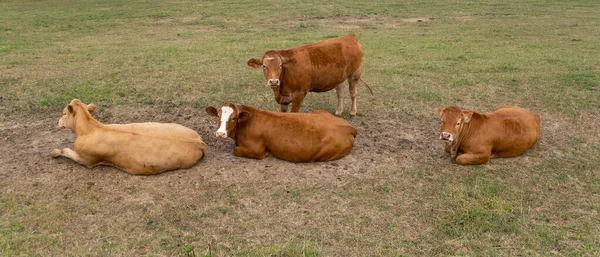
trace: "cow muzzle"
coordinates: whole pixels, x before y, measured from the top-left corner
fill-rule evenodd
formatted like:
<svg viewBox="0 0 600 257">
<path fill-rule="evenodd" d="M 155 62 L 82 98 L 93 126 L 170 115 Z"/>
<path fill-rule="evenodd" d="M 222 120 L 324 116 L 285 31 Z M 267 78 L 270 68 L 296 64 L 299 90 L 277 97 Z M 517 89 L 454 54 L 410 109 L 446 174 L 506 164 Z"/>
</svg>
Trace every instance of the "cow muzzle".
<svg viewBox="0 0 600 257">
<path fill-rule="evenodd" d="M 216 133 L 216 137 L 219 138 L 227 138 L 227 134 L 228 133 L 224 132 L 217 131 Z"/>
<path fill-rule="evenodd" d="M 453 137 L 452 134 L 451 134 L 447 132 L 444 132 L 440 133 L 440 139 L 443 140 L 451 142 L 453 141 Z"/>
<path fill-rule="evenodd" d="M 278 79 L 269 79 L 267 85 L 268 83 L 268 86 L 272 87 L 272 88 L 280 86 L 280 80 Z"/>
<path fill-rule="evenodd" d="M 59 118 L 58 126 L 59 128 L 63 128 L 65 127 L 65 123 L 63 118 L 61 118 L 60 120 Z"/>
</svg>

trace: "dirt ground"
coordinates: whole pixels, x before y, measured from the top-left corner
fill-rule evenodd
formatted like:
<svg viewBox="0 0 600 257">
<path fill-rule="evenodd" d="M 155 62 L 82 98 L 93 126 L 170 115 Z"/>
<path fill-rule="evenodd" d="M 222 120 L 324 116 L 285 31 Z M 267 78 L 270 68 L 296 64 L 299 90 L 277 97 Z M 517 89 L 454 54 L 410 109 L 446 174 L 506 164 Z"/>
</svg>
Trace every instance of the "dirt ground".
<svg viewBox="0 0 600 257">
<path fill-rule="evenodd" d="M 268 157 L 261 161 L 233 156 L 233 139 L 217 139 L 214 135 L 217 125 L 215 119 L 209 116 L 202 110 L 187 108 L 170 113 L 148 107 L 135 109 L 119 106 L 117 110 L 98 110 L 93 116 L 103 124 L 143 122 L 168 122 L 177 123 L 196 130 L 209 147 L 208 155 L 193 167 L 183 172 L 188 173 L 202 173 L 203 178 L 225 175 L 230 175 L 227 170 L 235 171 L 239 168 L 251 168 L 246 179 L 258 176 L 252 172 L 262 173 L 273 169 L 280 170 L 298 170 L 311 175 L 319 174 L 322 168 L 362 173 L 366 172 L 365 168 L 358 164 L 368 162 L 366 166 L 372 167 L 374 161 L 384 161 L 386 165 L 393 164 L 394 168 L 410 166 L 407 159 L 412 151 L 422 154 L 441 154 L 442 142 L 436 140 L 437 128 L 425 131 L 414 128 L 405 127 L 390 121 L 380 121 L 370 125 L 377 129 L 369 129 L 357 124 L 363 117 L 348 120 L 359 132 L 352 153 L 341 160 L 325 163 L 294 164 Z M 52 172 L 60 170 L 71 169 L 94 173 L 111 173 L 122 174 L 117 168 L 99 166 L 89 169 L 65 158 L 52 159 L 49 152 L 54 148 L 72 147 L 76 137 L 70 130 L 58 128 L 59 111 L 44 118 L 36 117 L 28 119 L 5 120 L 0 128 L 3 143 L 1 149 L 7 153 L 0 161 L 4 165 L 18 170 L 30 166 L 42 166 Z M 35 175 L 40 168 L 24 169 L 30 175 Z M 180 173 L 181 171 L 167 172 L 162 176 L 172 176 L 168 173 Z M 448 156 L 440 156 L 440 159 L 449 160 Z M 389 154 L 400 153 L 401 159 L 397 154 L 393 157 Z M 231 167 L 240 163 L 243 167 Z M 272 165 L 286 167 L 280 169 Z M 14 177 L 10 173 L 3 176 Z"/>
<path fill-rule="evenodd" d="M 143 232 L 148 230 L 148 223 L 163 222 L 160 230 L 170 230 L 172 226 L 163 224 L 171 219 L 191 227 L 172 231 L 181 238 L 168 247 L 176 249 L 188 246 L 203 248 L 210 242 L 213 248 L 227 251 L 280 244 L 287 233 L 281 230 L 283 224 L 292 231 L 312 231 L 299 228 L 307 225 L 307 212 L 311 215 L 316 230 L 324 229 L 328 233 L 356 233 L 353 226 L 342 228 L 326 228 L 332 225 L 336 227 L 345 220 L 322 223 L 319 218 L 329 220 L 346 212 L 344 203 L 335 203 L 346 188 L 367 181 L 386 183 L 381 175 L 401 172 L 403 167 L 409 167 L 419 159 L 428 158 L 432 161 L 449 164 L 449 158 L 441 154 L 441 142 L 436 140 L 435 130 L 427 131 L 385 120 L 367 122 L 373 129 L 365 129 L 363 116 L 350 121 L 359 131 L 354 147 L 348 156 L 333 162 L 295 164 L 269 157 L 260 161 L 233 156 L 233 140 L 217 139 L 214 135 L 217 123 L 202 110 L 187 108 L 165 111 L 149 107 L 137 108 L 100 106 L 94 117 L 104 124 L 154 121 L 178 123 L 197 130 L 209 147 L 208 155 L 190 169 L 166 172 L 155 176 L 134 176 L 112 167 L 100 166 L 90 169 L 62 157 L 54 159 L 49 156 L 53 148 L 73 147 L 75 136 L 70 130 L 57 128 L 60 110 L 45 117 L 31 117 L 4 121 L 0 127 L 1 149 L 5 154 L 0 157 L 0 188 L 15 199 L 17 206 L 40 206 L 42 211 L 55 212 L 58 217 L 27 215 L 30 219 L 19 221 L 44 234 L 53 235 L 52 228 L 61 228 L 60 242 L 64 244 L 85 242 L 86 247 L 105 253 L 123 252 L 119 247 L 113 248 L 98 242 L 102 236 L 111 235 L 118 241 L 126 241 L 117 229 L 127 229 L 141 234 L 130 243 L 159 240 L 146 237 Z M 154 247 L 137 244 L 126 251 L 136 254 L 144 254 Z M 320 190 L 324 192 L 307 195 L 305 190 Z M 185 221 L 196 217 L 193 213 L 201 213 L 198 221 Z M 58 223 L 48 226 L 43 224 L 53 219 Z M 243 231 L 227 232 L 227 227 Z M 50 253 L 61 253 L 60 247 Z M 293 240 L 294 236 L 283 241 Z"/>
</svg>

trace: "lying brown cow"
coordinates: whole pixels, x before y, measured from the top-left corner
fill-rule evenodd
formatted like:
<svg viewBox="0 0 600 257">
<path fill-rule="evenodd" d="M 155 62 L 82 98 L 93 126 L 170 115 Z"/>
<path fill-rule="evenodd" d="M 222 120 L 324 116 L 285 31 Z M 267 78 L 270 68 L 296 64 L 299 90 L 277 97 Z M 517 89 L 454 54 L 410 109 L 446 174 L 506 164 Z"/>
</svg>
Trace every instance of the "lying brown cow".
<svg viewBox="0 0 600 257">
<path fill-rule="evenodd" d="M 491 113 L 484 114 L 472 111 L 463 111 L 459 108 L 451 106 L 444 109 L 438 108 L 438 113 L 441 118 L 441 130 L 440 139 L 448 141 L 445 147 L 445 151 L 451 153 L 457 164 L 465 165 L 472 164 L 487 164 L 490 158 L 504 158 L 517 156 L 525 152 L 536 144 L 540 136 L 540 116 L 522 108 L 510 106 L 502 106 Z"/>
<path fill-rule="evenodd" d="M 215 107 L 207 107 L 206 112 L 210 115 L 218 118 L 219 129 L 215 132 L 217 137 L 224 138 L 231 137 L 235 142 L 234 155 L 257 159 L 262 159 L 269 154 L 281 159 L 293 162 L 331 161 L 341 158 L 349 153 L 353 145 L 357 131 L 346 121 L 327 112 L 319 110 L 312 113 L 280 113 L 260 110 L 254 107 L 237 105 L 226 103 L 217 110 Z"/>
<path fill-rule="evenodd" d="M 350 115 L 353 116 L 357 114 L 356 100 L 358 81 L 361 80 L 363 53 L 362 48 L 353 34 L 339 38 L 335 38 L 286 50 L 274 50 L 266 52 L 261 59 L 252 58 L 247 61 L 248 65 L 254 68 L 262 67 L 268 84 L 274 91 L 275 100 L 281 105 L 281 111 L 286 113 L 288 105 L 292 103 L 292 112 L 298 112 L 304 98 L 308 92 L 325 92 L 335 88 L 338 98 L 336 115 L 341 116 L 343 107 L 342 83 L 347 80 L 352 101 Z M 363 81 L 368 88 L 373 93 L 369 85 Z"/>
<path fill-rule="evenodd" d="M 68 148 L 58 149 L 53 149 L 51 153 L 52 157 L 64 156 L 88 167 L 104 164 L 114 166 L 134 175 L 151 175 L 165 171 L 191 167 L 207 153 L 207 147 L 196 131 L 177 124 L 153 123 L 113 124 L 104 126 L 90 115 L 96 110 L 96 106 L 92 104 L 86 105 L 79 100 L 75 99 L 63 110 L 63 115 L 59 121 L 59 127 L 68 127 L 78 136 L 74 145 L 75 151 Z"/>
</svg>

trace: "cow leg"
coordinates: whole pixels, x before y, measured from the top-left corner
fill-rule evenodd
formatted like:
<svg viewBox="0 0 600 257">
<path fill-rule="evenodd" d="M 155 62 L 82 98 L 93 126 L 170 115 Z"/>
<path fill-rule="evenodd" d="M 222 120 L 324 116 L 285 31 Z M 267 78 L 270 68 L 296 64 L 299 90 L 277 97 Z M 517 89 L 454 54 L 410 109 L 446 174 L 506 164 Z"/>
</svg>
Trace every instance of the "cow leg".
<svg viewBox="0 0 600 257">
<path fill-rule="evenodd" d="M 489 154 L 482 154 L 466 153 L 459 155 L 456 159 L 456 163 L 461 165 L 484 164 L 488 163 L 490 156 Z"/>
<path fill-rule="evenodd" d="M 293 97 L 294 97 L 293 99 L 291 112 L 299 112 L 301 105 L 302 102 L 307 92 L 301 92 L 295 91 L 298 92 L 294 94 Z"/>
<path fill-rule="evenodd" d="M 74 151 L 68 148 L 63 148 L 62 150 L 58 149 L 53 149 L 50 155 L 54 158 L 58 158 L 56 157 L 63 156 L 69 158 L 79 163 L 88 167 L 90 167 L 94 166 L 94 165 L 93 161 L 87 160 L 83 158 L 78 154 Z"/>
<path fill-rule="evenodd" d="M 241 157 L 251 158 L 261 160 L 267 155 L 265 148 L 261 145 L 257 145 L 257 146 L 251 148 L 247 147 L 238 146 L 234 148 L 234 155 Z"/>
<path fill-rule="evenodd" d="M 281 112 L 287 112 L 288 110 L 288 105 L 290 104 L 281 104 Z"/>
<path fill-rule="evenodd" d="M 336 116 L 341 116 L 341 115 L 343 111 L 343 84 L 339 84 L 336 88 L 337 102 Z"/>
<path fill-rule="evenodd" d="M 356 115 L 357 113 L 357 102 L 356 95 L 357 97 L 358 83 L 359 77 L 355 78 L 351 78 L 347 81 L 349 81 L 349 89 L 351 98 L 352 106 L 351 104 L 350 116 L 352 117 Z"/>
</svg>

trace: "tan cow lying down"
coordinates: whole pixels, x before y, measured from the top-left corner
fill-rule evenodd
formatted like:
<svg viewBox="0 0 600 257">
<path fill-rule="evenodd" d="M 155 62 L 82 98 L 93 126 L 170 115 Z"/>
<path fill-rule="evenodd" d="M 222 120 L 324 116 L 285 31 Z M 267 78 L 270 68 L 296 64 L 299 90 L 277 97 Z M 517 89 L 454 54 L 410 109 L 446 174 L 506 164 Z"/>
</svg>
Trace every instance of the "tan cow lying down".
<svg viewBox="0 0 600 257">
<path fill-rule="evenodd" d="M 207 147 L 197 132 L 178 124 L 152 123 L 140 123 L 103 125 L 90 115 L 96 110 L 96 106 L 92 104 L 86 105 L 79 100 L 75 99 L 63 110 L 63 115 L 59 121 L 59 127 L 68 127 L 78 136 L 74 145 L 75 151 L 68 148 L 60 149 L 53 149 L 51 153 L 52 157 L 64 156 L 89 167 L 104 164 L 114 166 L 134 175 L 151 175 L 166 171 L 191 167 L 207 153 Z"/>
<path fill-rule="evenodd" d="M 343 37 L 330 39 L 319 42 L 285 50 L 274 50 L 266 52 L 261 59 L 252 58 L 246 62 L 250 67 L 257 68 L 262 67 L 267 83 L 273 90 L 275 99 L 281 106 L 281 111 L 286 113 L 288 104 L 292 103 L 292 112 L 298 112 L 304 98 L 308 92 L 325 92 L 335 88 L 337 95 L 337 104 L 336 115 L 340 116 L 343 110 L 342 83 L 347 80 L 349 84 L 349 89 L 352 102 L 350 115 L 354 116 L 357 112 L 356 99 L 358 82 L 361 78 L 362 70 L 363 50 L 355 35 L 351 34 Z M 373 93 L 369 85 L 365 83 L 369 90 Z"/>
<path fill-rule="evenodd" d="M 216 132 L 216 136 L 222 138 L 231 137 L 235 142 L 234 155 L 257 159 L 262 159 L 269 154 L 281 159 L 294 162 L 332 161 L 343 157 L 349 153 L 353 145 L 357 131 L 346 121 L 327 112 L 319 110 L 312 113 L 284 113 L 265 111 L 249 106 L 238 106 L 230 103 L 226 103 L 218 109 L 212 106 L 205 109 L 210 116 L 218 117 L 219 128 Z"/>
<path fill-rule="evenodd" d="M 493 112 L 484 114 L 472 111 L 463 111 L 459 108 L 452 106 L 444 109 L 438 108 L 438 113 L 441 118 L 441 130 L 440 139 L 448 141 L 445 147 L 445 151 L 451 153 L 457 164 L 465 165 L 472 164 L 487 164 L 490 158 L 504 158 L 517 156 L 525 152 L 537 143 L 540 136 L 540 116 L 522 108 L 510 106 L 501 106 Z"/>
</svg>

